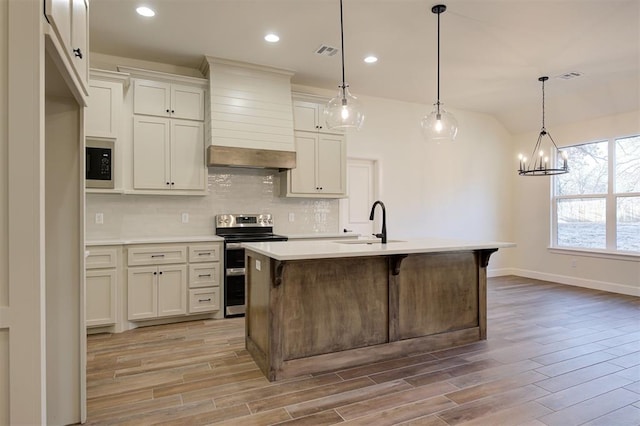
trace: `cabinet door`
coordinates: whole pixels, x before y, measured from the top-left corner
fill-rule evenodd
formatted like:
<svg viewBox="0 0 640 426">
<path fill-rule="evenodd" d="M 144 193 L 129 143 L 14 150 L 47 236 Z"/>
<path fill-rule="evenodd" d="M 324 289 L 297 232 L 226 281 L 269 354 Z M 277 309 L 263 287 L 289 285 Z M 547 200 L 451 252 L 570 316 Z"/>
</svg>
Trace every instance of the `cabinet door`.
<svg viewBox="0 0 640 426">
<path fill-rule="evenodd" d="M 204 120 L 204 90 L 200 88 L 187 86 L 175 85 L 171 85 L 171 114 L 172 118 L 199 120 Z"/>
<path fill-rule="evenodd" d="M 90 270 L 86 272 L 86 286 L 85 290 L 86 296 L 86 301 L 85 310 L 87 327 L 116 324 L 116 300 L 117 274 L 115 269 L 107 269 L 99 270 Z"/>
<path fill-rule="evenodd" d="M 186 265 L 178 265 L 176 266 L 166 266 L 158 267 L 158 317 L 169 316 L 182 315 L 187 313 L 187 288 Z"/>
<path fill-rule="evenodd" d="M 321 111 L 319 104 L 302 101 L 293 101 L 294 125 L 294 130 L 311 131 L 316 132 L 321 129 L 323 118 L 319 116 Z"/>
<path fill-rule="evenodd" d="M 127 294 L 128 292 L 128 319 L 131 320 L 154 318 L 158 316 L 158 268 L 154 266 L 152 267 L 137 267 L 128 269 Z"/>
<path fill-rule="evenodd" d="M 62 44 L 64 49 L 72 56 L 71 47 L 71 20 L 72 0 L 45 0 L 45 15 L 52 26 Z"/>
<path fill-rule="evenodd" d="M 322 193 L 333 194 L 341 194 L 345 193 L 346 182 L 345 171 L 346 167 L 345 152 L 345 144 L 344 137 L 336 135 L 320 135 L 317 147 L 317 173 L 318 179 L 317 183 Z"/>
<path fill-rule="evenodd" d="M 171 188 L 185 190 L 202 190 L 206 189 L 205 182 L 207 172 L 205 162 L 205 154 L 203 130 L 203 123 L 184 120 L 171 120 L 171 137 L 170 164 Z"/>
<path fill-rule="evenodd" d="M 136 79 L 134 83 L 134 113 L 138 114 L 153 115 L 163 117 L 169 117 L 171 113 L 170 99 L 171 93 L 171 85 L 168 83 L 146 80 Z"/>
<path fill-rule="evenodd" d="M 88 5 L 87 0 L 72 0 L 71 43 L 71 53 L 72 61 L 77 71 L 81 81 L 86 88 L 88 77 L 88 56 L 89 52 L 87 31 L 88 27 Z"/>
<path fill-rule="evenodd" d="M 134 142 L 133 170 L 134 180 L 133 185 L 135 189 L 167 189 L 171 187 L 170 172 L 170 136 L 169 127 L 170 120 L 154 117 L 134 116 Z"/>
<path fill-rule="evenodd" d="M 314 193 L 318 192 L 316 181 L 316 143 L 319 135 L 311 133 L 304 133 L 298 132 L 295 137 L 297 158 L 296 161 L 296 168 L 292 169 L 290 173 L 291 185 L 291 192 L 296 193 Z"/>
<path fill-rule="evenodd" d="M 85 116 L 85 134 L 89 137 L 99 137 L 116 139 L 118 135 L 119 119 L 120 108 L 122 101 L 122 85 L 114 82 L 108 82 L 92 80 L 89 85 L 89 94 L 88 105 Z"/>
</svg>

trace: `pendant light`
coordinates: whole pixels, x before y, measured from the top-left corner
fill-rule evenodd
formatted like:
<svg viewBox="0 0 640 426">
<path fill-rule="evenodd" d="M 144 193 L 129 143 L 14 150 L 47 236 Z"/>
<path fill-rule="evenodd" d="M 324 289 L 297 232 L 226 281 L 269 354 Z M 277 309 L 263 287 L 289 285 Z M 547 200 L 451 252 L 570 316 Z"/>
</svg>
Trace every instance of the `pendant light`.
<svg viewBox="0 0 640 426">
<path fill-rule="evenodd" d="M 524 176 L 538 176 L 555 175 L 568 173 L 567 155 L 565 151 L 560 151 L 550 134 L 545 127 L 545 97 L 544 86 L 549 77 L 543 76 L 538 78 L 538 81 L 542 82 L 542 127 L 532 154 L 531 158 L 529 159 L 519 153 L 519 165 L 518 174 Z M 552 166 L 550 162 L 554 161 L 554 157 L 549 155 L 555 153 L 555 158 L 558 163 L 560 158 L 562 159 L 562 165 Z M 545 147 L 543 139 L 546 135 L 552 144 L 546 144 L 548 151 Z M 553 147 L 556 151 L 551 151 Z"/>
<path fill-rule="evenodd" d="M 359 130 L 362 125 L 364 118 L 362 107 L 358 99 L 349 92 L 349 86 L 345 80 L 344 51 L 343 9 L 343 2 L 340 0 L 340 18 L 341 40 L 342 68 L 342 84 L 338 86 L 339 90 L 338 95 L 330 100 L 326 106 L 324 112 L 325 120 L 326 124 L 329 129 L 354 129 Z"/>
<path fill-rule="evenodd" d="M 454 116 L 445 110 L 440 100 L 440 16 L 446 9 L 446 5 L 440 4 L 432 7 L 431 12 L 437 15 L 437 100 L 434 106 L 434 110 L 428 115 L 424 116 L 421 122 L 421 125 L 424 137 L 428 140 L 439 142 L 444 140 L 453 141 L 457 134 L 458 128 L 458 124 Z"/>
</svg>

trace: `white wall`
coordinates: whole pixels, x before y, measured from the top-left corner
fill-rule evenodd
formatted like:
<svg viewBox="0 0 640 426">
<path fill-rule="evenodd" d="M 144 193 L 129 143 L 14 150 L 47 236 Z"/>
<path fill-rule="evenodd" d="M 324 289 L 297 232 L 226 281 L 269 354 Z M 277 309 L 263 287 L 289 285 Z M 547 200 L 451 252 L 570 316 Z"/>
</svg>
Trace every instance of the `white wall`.
<svg viewBox="0 0 640 426">
<path fill-rule="evenodd" d="M 82 155 L 79 131 L 80 125 L 79 103 L 70 94 L 67 98 L 47 96 L 45 102 L 45 170 L 46 294 L 46 346 L 47 424 L 73 424 L 80 420 L 80 406 L 81 370 L 84 366 L 81 361 L 81 351 L 87 349 L 81 345 L 81 316 L 85 312 L 80 308 L 84 302 L 81 273 L 83 252 L 79 243 L 82 239 L 81 199 L 80 195 Z M 47 74 L 57 72 L 52 63 L 47 62 Z"/>
<path fill-rule="evenodd" d="M 353 157 L 378 159 L 381 169 L 380 197 L 387 207 L 387 228 L 390 238 L 440 237 L 473 240 L 511 241 L 511 174 L 513 167 L 509 163 L 511 138 L 509 134 L 499 122 L 487 115 L 451 109 L 459 123 L 459 132 L 455 142 L 436 144 L 423 140 L 419 123 L 423 116 L 431 111 L 431 106 L 420 105 L 378 98 L 361 97 L 366 109 L 366 118 L 362 130 L 348 137 L 348 156 Z M 508 266 L 509 248 L 492 256 L 489 269 L 494 271 Z"/>
<path fill-rule="evenodd" d="M 513 211 L 514 223 L 514 238 L 518 246 L 513 252 L 513 272 L 519 275 L 628 294 L 640 295 L 640 259 L 619 260 L 568 254 L 553 254 L 547 248 L 550 244 L 550 223 L 551 219 L 550 204 L 551 191 L 550 178 L 542 177 L 521 177 L 514 174 L 514 207 Z M 562 146 L 605 139 L 618 136 L 626 136 L 640 133 L 640 110 L 632 113 L 613 116 L 562 126 L 547 126 L 557 144 Z M 530 152 L 538 136 L 537 132 L 516 136 L 510 159 L 514 169 L 517 161 L 516 156 L 518 152 Z M 570 265 L 575 260 L 576 268 Z"/>
<path fill-rule="evenodd" d="M 9 335 L 8 326 L 5 322 L 3 312 L 8 309 L 9 297 L 8 262 L 8 167 L 7 158 L 8 152 L 7 115 L 4 111 L 8 111 L 8 75 L 7 71 L 8 27 L 8 2 L 2 1 L 0 5 L 0 111 L 3 111 L 0 115 L 0 424 L 9 424 Z"/>
</svg>

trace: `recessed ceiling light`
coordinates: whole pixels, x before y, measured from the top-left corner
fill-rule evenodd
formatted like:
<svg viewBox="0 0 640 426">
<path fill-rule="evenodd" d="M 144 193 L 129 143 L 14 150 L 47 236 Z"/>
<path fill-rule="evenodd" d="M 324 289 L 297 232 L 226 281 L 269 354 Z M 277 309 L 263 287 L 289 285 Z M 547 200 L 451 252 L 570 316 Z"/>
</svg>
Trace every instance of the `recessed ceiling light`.
<svg viewBox="0 0 640 426">
<path fill-rule="evenodd" d="M 378 61 L 378 58 L 375 56 L 374 56 L 370 55 L 372 56 L 367 56 L 364 60 L 364 62 L 369 63 L 374 63 Z"/>
<path fill-rule="evenodd" d="M 151 9 L 145 6 L 141 6 L 136 9 L 136 12 L 140 15 L 146 17 L 151 17 L 155 16 L 155 12 Z"/>
<path fill-rule="evenodd" d="M 264 38 L 267 42 L 274 43 L 279 41 L 280 39 L 278 35 L 272 33 L 268 33 Z"/>
</svg>

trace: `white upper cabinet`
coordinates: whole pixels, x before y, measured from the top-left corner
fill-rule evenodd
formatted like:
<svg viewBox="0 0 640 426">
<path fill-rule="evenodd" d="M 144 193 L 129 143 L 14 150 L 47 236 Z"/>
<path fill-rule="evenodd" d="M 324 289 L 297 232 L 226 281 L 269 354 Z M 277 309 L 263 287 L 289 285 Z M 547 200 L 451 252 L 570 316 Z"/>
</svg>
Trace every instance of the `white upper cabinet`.
<svg viewBox="0 0 640 426">
<path fill-rule="evenodd" d="M 136 79 L 134 86 L 134 113 L 147 115 L 194 120 L 204 120 L 204 90 L 200 88 L 168 83 L 160 81 L 156 81 Z"/>
<path fill-rule="evenodd" d="M 88 137 L 114 139 L 118 138 L 122 116 L 123 98 L 124 89 L 128 84 L 128 75 L 120 73 L 93 69 L 90 71 L 89 90 L 89 98 L 87 108 L 85 114 L 85 135 Z"/>
<path fill-rule="evenodd" d="M 89 52 L 88 45 L 88 0 L 45 0 L 44 13 L 50 27 L 46 30 L 47 40 L 59 55 L 52 57 L 61 70 L 66 70 L 72 84 L 71 90 L 84 102 L 88 92 L 88 56 Z"/>
<path fill-rule="evenodd" d="M 86 88 L 87 85 L 89 72 L 89 66 L 88 55 L 89 51 L 88 36 L 88 0 L 72 0 L 71 27 L 71 43 L 74 65 L 78 73 L 80 79 Z"/>
<path fill-rule="evenodd" d="M 281 181 L 281 194 L 288 197 L 327 198 L 346 198 L 346 137 L 341 131 L 327 131 L 324 122 L 324 102 L 311 95 L 295 94 L 302 99 L 293 99 L 293 107 L 297 164 L 296 168 L 284 172 Z"/>
<path fill-rule="evenodd" d="M 133 155 L 134 189 L 147 190 L 204 190 L 206 182 L 206 170 L 204 162 L 203 129 L 203 123 L 186 120 L 174 120 L 163 118 L 147 116 L 135 116 L 134 121 L 134 151 Z"/>
<path fill-rule="evenodd" d="M 118 67 L 119 71 L 129 74 L 132 80 L 133 96 L 127 96 L 127 109 L 133 113 L 133 129 L 129 163 L 132 170 L 125 183 L 127 191 L 138 194 L 163 195 L 206 195 L 207 189 L 206 185 L 207 169 L 205 161 L 205 144 L 204 109 L 208 83 L 206 79 L 177 75 L 128 67 Z"/>
<path fill-rule="evenodd" d="M 330 133 L 337 134 L 342 134 L 343 132 L 339 130 L 331 130 L 327 128 L 324 117 L 325 103 L 295 100 L 293 102 L 294 126 L 294 130 L 304 131 Z"/>
<path fill-rule="evenodd" d="M 297 167 L 286 172 L 286 176 L 282 178 L 282 193 L 289 197 L 330 198 L 341 198 L 346 196 L 346 143 L 343 135 L 336 135 L 296 131 L 296 140 Z"/>
</svg>

